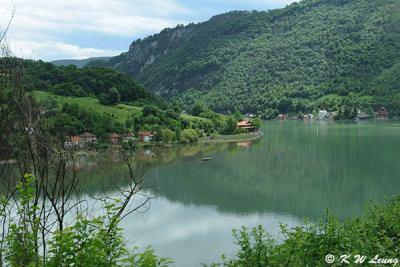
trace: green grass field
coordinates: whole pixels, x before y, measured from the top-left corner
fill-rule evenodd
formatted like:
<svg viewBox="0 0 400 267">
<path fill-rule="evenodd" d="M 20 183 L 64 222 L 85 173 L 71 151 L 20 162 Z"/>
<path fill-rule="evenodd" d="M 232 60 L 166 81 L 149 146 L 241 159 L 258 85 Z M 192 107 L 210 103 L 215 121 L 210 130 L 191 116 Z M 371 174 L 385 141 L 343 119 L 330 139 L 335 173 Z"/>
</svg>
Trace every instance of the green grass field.
<svg viewBox="0 0 400 267">
<path fill-rule="evenodd" d="M 182 115 L 180 116 L 184 119 L 191 120 L 196 120 L 196 119 L 204 121 L 211 122 L 211 120 L 206 118 L 196 116 L 186 115 Z"/>
<path fill-rule="evenodd" d="M 49 100 L 56 100 L 60 108 L 64 103 L 77 104 L 81 107 L 85 107 L 85 108 L 94 110 L 102 114 L 104 113 L 113 114 L 116 119 L 121 122 L 125 122 L 127 118 L 133 114 L 141 111 L 142 107 L 136 107 L 123 104 L 119 104 L 112 106 L 106 106 L 99 103 L 98 99 L 94 98 L 84 97 L 80 97 L 60 96 L 52 94 L 48 92 L 38 91 L 34 91 L 33 93 L 38 101 Z"/>
<path fill-rule="evenodd" d="M 123 104 L 119 104 L 112 106 L 101 105 L 98 100 L 99 99 L 87 97 L 80 97 L 60 96 L 52 94 L 48 92 L 40 91 L 34 91 L 33 93 L 36 98 L 38 102 L 46 100 L 56 100 L 60 108 L 65 103 L 73 104 L 77 104 L 81 107 L 94 110 L 99 113 L 103 114 L 104 113 L 113 114 L 117 121 L 124 123 L 132 114 L 140 112 L 143 108 Z M 209 119 L 188 115 L 182 115 L 183 119 L 193 120 L 197 119 L 205 121 L 209 121 Z"/>
</svg>

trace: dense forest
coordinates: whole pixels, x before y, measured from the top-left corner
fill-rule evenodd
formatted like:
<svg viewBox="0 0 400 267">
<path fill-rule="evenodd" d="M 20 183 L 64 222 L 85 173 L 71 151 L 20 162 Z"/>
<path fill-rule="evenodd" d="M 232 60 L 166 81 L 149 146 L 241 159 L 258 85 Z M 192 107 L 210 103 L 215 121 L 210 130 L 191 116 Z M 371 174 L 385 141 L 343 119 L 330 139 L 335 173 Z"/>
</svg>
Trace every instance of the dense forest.
<svg viewBox="0 0 400 267">
<path fill-rule="evenodd" d="M 304 0 L 299 3 L 293 3 L 285 8 L 267 11 L 235 11 L 213 17 L 208 21 L 196 24 L 180 25 L 172 29 L 165 29 L 158 34 L 132 42 L 129 51 L 106 61 L 92 61 L 89 65 L 107 65 L 129 74 L 157 94 L 176 101 L 186 110 L 198 101 L 215 111 L 226 112 L 238 109 L 242 112 L 254 112 L 267 118 L 273 117 L 278 113 L 286 112 L 290 113 L 307 112 L 320 108 L 330 111 L 345 109 L 348 115 L 356 109 L 377 109 L 381 106 L 387 107 L 391 116 L 399 112 L 400 94 L 399 82 L 400 72 L 400 2 L 395 0 Z"/>
</svg>

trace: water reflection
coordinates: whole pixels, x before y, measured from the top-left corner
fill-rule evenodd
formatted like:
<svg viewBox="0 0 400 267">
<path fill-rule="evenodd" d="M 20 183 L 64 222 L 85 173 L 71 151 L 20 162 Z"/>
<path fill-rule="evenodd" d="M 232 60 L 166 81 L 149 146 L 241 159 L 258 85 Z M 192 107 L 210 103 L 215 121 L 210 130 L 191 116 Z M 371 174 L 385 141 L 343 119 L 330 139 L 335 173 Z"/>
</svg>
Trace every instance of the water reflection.
<svg viewBox="0 0 400 267">
<path fill-rule="evenodd" d="M 128 219 L 123 221 L 121 225 L 124 229 L 127 238 L 133 246 L 143 247 L 152 244 L 155 248 L 157 254 L 164 256 L 173 258 L 175 262 L 174 266 L 200 266 L 200 263 L 210 264 L 214 261 L 219 261 L 221 255 L 228 252 L 227 256 L 233 256 L 237 250 L 232 235 L 232 228 L 238 229 L 243 225 L 251 227 L 261 224 L 277 238 L 279 238 L 278 233 L 279 222 L 284 222 L 292 226 L 298 225 L 302 222 L 289 215 L 280 215 L 273 213 L 267 213 L 263 214 L 255 213 L 249 213 L 243 216 L 239 216 L 234 213 L 229 213 L 221 214 L 215 207 L 211 206 L 184 205 L 179 202 L 173 202 L 163 197 L 160 197 L 152 202 L 150 210 L 148 214 L 133 214 Z"/>
<path fill-rule="evenodd" d="M 265 122 L 264 135 L 261 140 L 251 144 L 244 142 L 224 144 L 202 144 L 191 146 L 178 146 L 141 152 L 133 158 L 147 166 L 146 177 L 149 185 L 158 185 L 159 198 L 154 201 L 147 216 L 147 223 L 137 214 L 128 217 L 123 223 L 127 236 L 141 247 L 150 244 L 155 245 L 156 251 L 163 255 L 172 257 L 178 262 L 177 266 L 198 266 L 200 262 L 208 262 L 218 260 L 220 254 L 229 251 L 234 253 L 236 249 L 232 243 L 231 229 L 245 225 L 250 226 L 262 223 L 272 234 L 277 235 L 279 221 L 297 226 L 305 217 L 315 219 L 323 215 L 325 208 L 331 208 L 340 219 L 362 214 L 365 201 L 372 199 L 382 201 L 384 196 L 399 194 L 400 182 L 398 175 L 400 171 L 400 123 L 387 121 L 362 123 L 350 122 Z M 126 169 L 122 160 L 111 160 L 118 156 L 109 154 L 86 160 L 97 162 L 81 169 L 81 176 L 83 181 L 87 180 L 88 189 L 95 192 L 107 184 L 103 174 L 104 169 L 116 177 L 122 176 Z M 212 161 L 202 161 L 201 157 L 212 157 Z"/>
<path fill-rule="evenodd" d="M 318 218 L 328 206 L 341 218 L 349 217 L 362 212 L 365 201 L 372 199 L 382 200 L 383 196 L 397 194 L 400 182 L 397 178 L 400 171 L 400 156 L 398 152 L 400 147 L 400 128 L 398 122 L 382 122 L 356 123 L 352 122 L 340 123 L 319 122 L 315 123 L 305 122 L 266 122 L 263 139 L 251 145 L 245 142 L 222 144 L 202 144 L 191 146 L 178 146 L 170 148 L 140 150 L 138 157 L 139 161 L 146 164 L 146 178 L 150 184 L 160 186 L 162 196 L 173 201 L 178 201 L 184 204 L 209 205 L 216 206 L 219 211 L 238 213 L 259 212 L 280 212 L 302 217 Z M 124 164 L 117 154 L 108 154 L 94 159 L 85 159 L 88 171 L 82 171 L 82 177 L 91 177 L 88 187 L 95 191 L 105 182 L 103 171 L 115 174 L 124 170 Z M 214 160 L 205 162 L 199 159 L 210 156 Z"/>
</svg>

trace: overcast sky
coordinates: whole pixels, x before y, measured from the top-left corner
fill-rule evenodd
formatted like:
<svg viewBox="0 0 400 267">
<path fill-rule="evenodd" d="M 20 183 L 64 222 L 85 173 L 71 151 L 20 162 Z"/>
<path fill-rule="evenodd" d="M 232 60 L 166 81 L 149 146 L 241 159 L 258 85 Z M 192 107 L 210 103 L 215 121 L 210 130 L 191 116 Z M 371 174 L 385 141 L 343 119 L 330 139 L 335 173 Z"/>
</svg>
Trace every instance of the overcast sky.
<svg viewBox="0 0 400 267">
<path fill-rule="evenodd" d="M 211 16 L 234 10 L 266 10 L 284 7 L 293 0 L 148 0 L 0 0 L 0 30 L 4 32 L 15 6 L 15 15 L 13 19 L 7 36 L 13 51 L 16 56 L 33 59 L 41 59 L 46 61 L 69 58 L 74 59 L 80 59 L 97 56 L 112 56 L 128 50 L 129 45 L 132 41 L 158 32 L 167 27 L 173 27 L 177 25 L 208 20 Z"/>
</svg>

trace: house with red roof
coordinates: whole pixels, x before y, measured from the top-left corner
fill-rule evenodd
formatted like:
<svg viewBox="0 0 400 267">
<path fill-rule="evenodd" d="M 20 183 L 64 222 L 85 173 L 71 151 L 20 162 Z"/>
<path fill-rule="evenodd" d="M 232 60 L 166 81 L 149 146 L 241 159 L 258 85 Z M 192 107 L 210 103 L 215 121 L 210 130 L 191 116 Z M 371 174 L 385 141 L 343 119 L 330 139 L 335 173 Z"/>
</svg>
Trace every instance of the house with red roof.
<svg viewBox="0 0 400 267">
<path fill-rule="evenodd" d="M 386 108 L 382 107 L 378 110 L 378 118 L 386 118 L 387 114 L 387 112 Z"/>
<path fill-rule="evenodd" d="M 149 142 L 153 139 L 154 136 L 158 134 L 158 132 L 156 131 L 140 131 L 139 134 L 139 141 L 142 142 L 148 143 Z"/>
<path fill-rule="evenodd" d="M 244 121 L 237 123 L 237 127 L 240 129 L 246 129 L 248 130 L 255 129 L 255 125 L 250 121 L 248 120 L 244 120 Z"/>
<path fill-rule="evenodd" d="M 85 147 L 89 146 L 88 145 L 88 143 L 97 143 L 97 139 L 96 135 L 93 134 L 88 132 L 85 132 L 82 134 L 78 136 L 82 139 L 83 145 Z"/>
<path fill-rule="evenodd" d="M 67 148 L 78 148 L 76 147 L 83 148 L 84 146 L 84 144 L 82 138 L 78 136 L 70 136 L 64 143 L 64 147 Z"/>
</svg>

